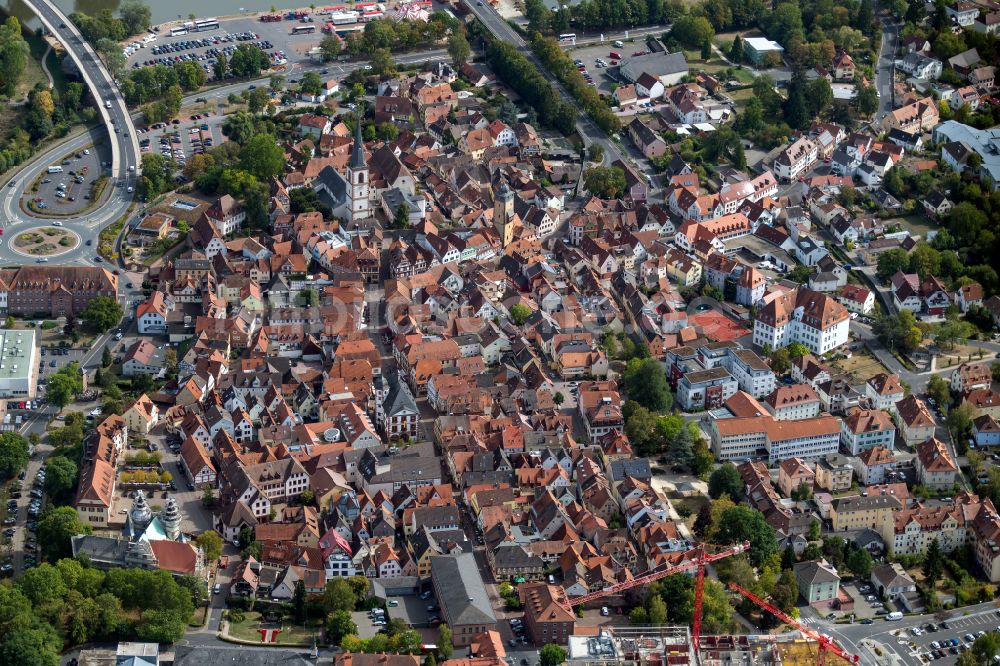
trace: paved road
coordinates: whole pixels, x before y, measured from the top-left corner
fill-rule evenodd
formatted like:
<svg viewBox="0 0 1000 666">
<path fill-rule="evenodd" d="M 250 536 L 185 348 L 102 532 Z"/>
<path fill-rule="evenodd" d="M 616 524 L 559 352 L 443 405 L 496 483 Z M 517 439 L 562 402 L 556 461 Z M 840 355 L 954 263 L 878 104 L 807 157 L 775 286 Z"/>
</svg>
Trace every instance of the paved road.
<svg viewBox="0 0 1000 666">
<path fill-rule="evenodd" d="M 101 227 L 115 220 L 125 212 L 131 200 L 127 190 L 134 186 L 139 163 L 139 148 L 135 135 L 133 120 L 116 85 L 96 53 L 62 11 L 48 0 L 26 0 L 26 4 L 39 18 L 48 31 L 65 46 L 68 53 L 76 64 L 91 92 L 111 142 L 111 163 L 112 191 L 93 216 L 87 216 L 80 246 L 59 258 L 60 263 L 87 262 L 85 240 L 95 240 Z M 51 149 L 19 171 L 11 186 L 5 187 L 3 206 L 6 227 L 15 233 L 51 224 L 48 220 L 38 219 L 20 209 L 17 203 L 24 191 L 46 167 L 67 153 L 96 140 L 93 134 L 85 134 Z M 9 250 L 9 242 L 0 249 L 0 261 L 24 263 L 26 258 Z"/>
<path fill-rule="evenodd" d="M 876 79 L 876 86 L 879 96 L 879 103 L 876 119 L 880 122 L 882 118 L 893 110 L 894 59 L 897 47 L 899 27 L 886 15 L 883 19 L 883 30 L 877 64 Z"/>
<path fill-rule="evenodd" d="M 15 185 L 3 187 L 0 208 L 3 212 L 4 243 L 0 247 L 0 264 L 20 264 L 29 263 L 33 260 L 12 250 L 10 244 L 16 234 L 35 228 L 51 225 L 54 220 L 34 217 L 20 208 L 20 201 L 35 179 L 51 165 L 56 164 L 66 155 L 79 150 L 101 139 L 104 133 L 103 128 L 94 128 L 57 145 L 42 153 L 30 163 L 19 170 L 15 178 L 11 180 Z M 131 202 L 131 196 L 124 187 L 107 187 L 102 203 L 93 211 L 85 214 L 79 219 L 65 219 L 66 226 L 80 236 L 80 242 L 73 250 L 49 259 L 49 263 L 90 265 L 96 253 L 100 231 L 124 214 Z M 91 246 L 85 245 L 89 239 Z"/>
<path fill-rule="evenodd" d="M 495 10 L 489 3 L 465 1 L 466 6 L 486 27 L 495 37 L 516 46 L 526 57 L 550 82 L 565 102 L 578 106 L 577 102 L 572 98 L 557 79 L 542 65 L 525 41 Z M 618 145 L 582 111 L 577 119 L 577 130 L 587 146 L 595 142 L 603 148 L 605 165 L 617 160 L 629 163 Z"/>
<path fill-rule="evenodd" d="M 927 652 L 931 642 L 954 637 L 964 642 L 963 637 L 968 633 L 995 630 L 1000 623 L 996 602 L 991 601 L 947 612 L 949 629 L 914 637 L 908 632 L 911 627 L 922 627 L 929 623 L 939 624 L 941 618 L 936 615 L 918 615 L 905 617 L 896 623 L 879 620 L 870 625 L 856 624 L 837 624 L 815 619 L 808 621 L 810 626 L 833 637 L 840 645 L 852 653 L 860 655 L 862 665 L 879 666 L 890 663 L 889 656 L 897 663 L 917 665 L 924 663 L 917 655 Z M 935 661 L 941 664 L 954 664 L 958 658 L 949 654 L 946 658 Z M 871 648 L 877 644 L 884 653 L 877 657 Z"/>
</svg>

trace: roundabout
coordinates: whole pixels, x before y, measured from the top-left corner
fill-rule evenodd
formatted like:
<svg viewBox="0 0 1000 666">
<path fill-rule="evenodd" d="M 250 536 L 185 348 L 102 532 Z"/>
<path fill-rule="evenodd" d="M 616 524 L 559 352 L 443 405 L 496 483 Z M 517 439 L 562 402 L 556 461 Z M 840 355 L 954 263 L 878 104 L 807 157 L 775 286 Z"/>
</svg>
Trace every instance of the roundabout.
<svg viewBox="0 0 1000 666">
<path fill-rule="evenodd" d="M 23 256 L 38 258 L 56 257 L 74 251 L 81 243 L 81 238 L 76 232 L 66 228 L 48 225 L 23 231 L 11 237 L 10 244 L 10 249 L 14 252 Z"/>
</svg>

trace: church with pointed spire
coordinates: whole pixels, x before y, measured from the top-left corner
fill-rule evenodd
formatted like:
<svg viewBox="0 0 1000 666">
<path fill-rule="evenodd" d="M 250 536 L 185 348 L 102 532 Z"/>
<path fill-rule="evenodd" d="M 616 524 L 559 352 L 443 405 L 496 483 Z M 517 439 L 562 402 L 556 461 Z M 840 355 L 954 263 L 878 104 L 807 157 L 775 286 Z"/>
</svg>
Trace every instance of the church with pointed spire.
<svg viewBox="0 0 1000 666">
<path fill-rule="evenodd" d="M 331 166 L 324 167 L 312 185 L 322 201 L 330 207 L 333 216 L 348 222 L 355 222 L 366 219 L 372 216 L 370 197 L 370 173 L 366 158 L 362 131 L 361 120 L 364 116 L 363 109 L 359 107 L 357 123 L 351 157 L 344 175 Z"/>
</svg>

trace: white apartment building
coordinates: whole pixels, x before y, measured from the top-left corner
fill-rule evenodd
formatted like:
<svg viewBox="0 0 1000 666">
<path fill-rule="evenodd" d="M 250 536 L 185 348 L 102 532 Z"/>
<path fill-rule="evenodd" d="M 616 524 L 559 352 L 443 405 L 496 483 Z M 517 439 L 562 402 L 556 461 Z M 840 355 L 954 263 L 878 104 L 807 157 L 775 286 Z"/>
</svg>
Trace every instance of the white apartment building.
<svg viewBox="0 0 1000 666">
<path fill-rule="evenodd" d="M 778 178 L 788 181 L 793 180 L 815 163 L 818 155 L 818 147 L 812 140 L 803 137 L 796 140 L 777 156 L 774 162 L 773 171 Z"/>
<path fill-rule="evenodd" d="M 754 324 L 753 341 L 755 345 L 776 349 L 798 342 L 807 346 L 814 354 L 821 355 L 846 343 L 848 339 L 850 315 L 845 307 L 828 295 L 802 288 L 794 292 L 774 293 L 771 299 L 759 312 Z"/>
<path fill-rule="evenodd" d="M 893 451 L 896 428 L 889 414 L 877 409 L 870 410 L 853 407 L 848 410 L 846 417 L 841 421 L 841 443 L 844 450 L 852 456 L 856 456 L 863 452 L 876 446 L 880 446 Z"/>
<path fill-rule="evenodd" d="M 756 398 L 760 398 L 769 394 L 774 390 L 776 381 L 774 373 L 768 365 L 753 351 L 745 349 L 729 349 L 723 364 L 736 381 L 740 389 Z"/>
<path fill-rule="evenodd" d="M 763 404 L 776 420 L 800 420 L 816 417 L 820 411 L 821 401 L 813 388 L 807 384 L 780 385 L 770 394 L 763 399 Z"/>
</svg>

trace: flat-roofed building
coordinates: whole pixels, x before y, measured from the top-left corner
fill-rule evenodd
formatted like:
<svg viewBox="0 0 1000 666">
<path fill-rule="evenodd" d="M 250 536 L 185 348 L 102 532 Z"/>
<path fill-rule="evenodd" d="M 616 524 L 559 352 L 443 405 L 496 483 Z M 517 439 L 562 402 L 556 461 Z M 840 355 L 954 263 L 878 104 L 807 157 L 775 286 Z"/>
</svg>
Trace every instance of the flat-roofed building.
<svg viewBox="0 0 1000 666">
<path fill-rule="evenodd" d="M 35 397 L 37 379 L 38 353 L 35 343 L 35 333 L 33 329 L 0 329 L 0 397 L 28 399 Z"/>
</svg>

